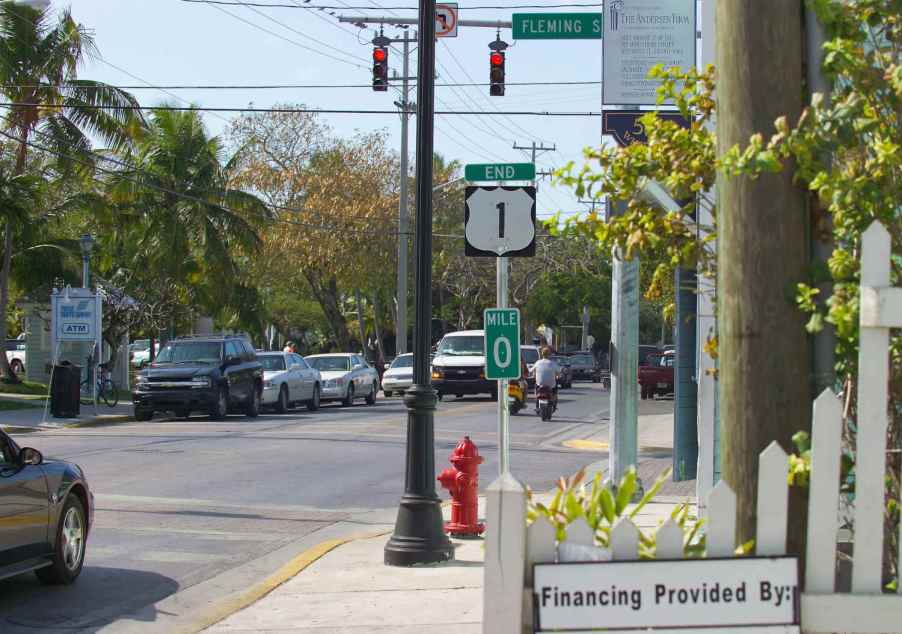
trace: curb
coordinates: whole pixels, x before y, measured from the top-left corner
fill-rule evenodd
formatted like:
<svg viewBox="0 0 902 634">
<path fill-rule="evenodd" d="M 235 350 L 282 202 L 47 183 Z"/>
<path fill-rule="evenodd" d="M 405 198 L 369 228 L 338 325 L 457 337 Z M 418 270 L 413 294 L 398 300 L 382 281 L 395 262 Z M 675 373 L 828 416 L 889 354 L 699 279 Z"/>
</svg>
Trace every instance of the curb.
<svg viewBox="0 0 902 634">
<path fill-rule="evenodd" d="M 191 624 L 177 630 L 181 634 L 196 634 L 220 622 L 255 603 L 292 578 L 336 548 L 353 541 L 375 538 L 390 533 L 391 529 L 372 533 L 356 534 L 343 538 L 324 541 L 305 550 L 266 578 L 246 590 L 211 607 Z"/>
<path fill-rule="evenodd" d="M 60 425 L 44 426 L 40 425 L 28 426 L 0 424 L 0 428 L 7 433 L 14 434 L 21 434 L 63 430 L 70 429 L 100 427 L 125 423 L 134 421 L 133 417 L 129 415 L 108 415 L 110 416 Z"/>
</svg>

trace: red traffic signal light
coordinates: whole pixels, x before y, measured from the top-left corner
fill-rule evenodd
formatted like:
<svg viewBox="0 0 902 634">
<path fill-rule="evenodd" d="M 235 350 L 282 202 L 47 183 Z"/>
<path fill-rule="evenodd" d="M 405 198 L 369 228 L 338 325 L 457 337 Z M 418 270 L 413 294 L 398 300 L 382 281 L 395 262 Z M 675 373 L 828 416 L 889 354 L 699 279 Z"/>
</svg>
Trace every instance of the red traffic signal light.
<svg viewBox="0 0 902 634">
<path fill-rule="evenodd" d="M 500 51 L 493 51 L 490 55 L 490 96 L 503 96 L 505 93 L 505 61 L 506 63 L 505 53 Z"/>
<path fill-rule="evenodd" d="M 373 49 L 373 63 L 372 86 L 373 91 L 387 91 L 388 87 L 388 49 L 382 46 L 378 46 Z"/>
</svg>

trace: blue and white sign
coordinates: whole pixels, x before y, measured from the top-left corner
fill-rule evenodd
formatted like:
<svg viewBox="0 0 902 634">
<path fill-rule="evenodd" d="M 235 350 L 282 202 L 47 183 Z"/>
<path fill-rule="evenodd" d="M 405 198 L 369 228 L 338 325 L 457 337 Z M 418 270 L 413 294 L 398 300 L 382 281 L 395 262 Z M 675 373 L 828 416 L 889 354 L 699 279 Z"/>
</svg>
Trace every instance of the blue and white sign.
<svg viewBox="0 0 902 634">
<path fill-rule="evenodd" d="M 84 289 L 67 289 L 61 293 L 57 293 L 52 296 L 53 320 L 53 328 L 56 342 L 73 341 L 96 341 L 101 333 L 101 307 L 100 298 L 92 292 Z"/>
</svg>

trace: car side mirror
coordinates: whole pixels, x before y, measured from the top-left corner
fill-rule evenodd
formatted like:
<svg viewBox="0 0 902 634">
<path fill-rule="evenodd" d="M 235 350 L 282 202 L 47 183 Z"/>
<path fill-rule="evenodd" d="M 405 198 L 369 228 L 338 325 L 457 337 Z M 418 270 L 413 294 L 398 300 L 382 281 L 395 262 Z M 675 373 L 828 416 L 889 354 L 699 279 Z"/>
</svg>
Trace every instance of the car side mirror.
<svg viewBox="0 0 902 634">
<path fill-rule="evenodd" d="M 23 447 L 19 453 L 19 460 L 21 464 L 26 465 L 37 466 L 43 464 L 43 457 L 40 451 L 29 447 Z"/>
<path fill-rule="evenodd" d="M 236 356 L 227 356 L 224 363 L 225 366 L 229 366 L 238 365 L 240 362 L 240 358 Z"/>
<path fill-rule="evenodd" d="M 390 363 L 385 363 L 384 365 L 384 369 L 386 370 L 390 369 L 391 365 Z"/>
</svg>

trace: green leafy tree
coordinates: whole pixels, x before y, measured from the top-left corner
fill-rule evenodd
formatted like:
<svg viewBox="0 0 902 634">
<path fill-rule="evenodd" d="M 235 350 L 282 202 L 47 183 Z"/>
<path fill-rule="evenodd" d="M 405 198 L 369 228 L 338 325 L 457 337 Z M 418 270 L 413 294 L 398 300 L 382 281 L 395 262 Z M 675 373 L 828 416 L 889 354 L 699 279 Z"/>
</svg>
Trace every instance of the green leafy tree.
<svg viewBox="0 0 902 634">
<path fill-rule="evenodd" d="M 806 328 L 813 334 L 829 323 L 837 329 L 836 372 L 843 385 L 849 444 L 853 445 L 856 413 L 854 384 L 858 374 L 860 235 L 875 219 L 883 223 L 892 237 L 892 283 L 898 285 L 902 276 L 902 155 L 902 14 L 898 0 L 813 0 L 808 3 L 816 11 L 829 36 L 824 46 L 823 72 L 833 89 L 828 99 L 816 93 L 797 121 L 778 117 L 772 131 L 763 130 L 743 144 L 719 153 L 712 123 L 715 111 L 713 67 L 701 72 L 656 68 L 652 74 L 661 79 L 660 100 L 671 98 L 692 123 L 687 131 L 649 114 L 644 120 L 649 138 L 647 145 L 586 150 L 589 163 L 579 170 L 572 165 L 560 175 L 582 195 L 606 196 L 630 201 L 628 214 L 607 223 L 593 217 L 575 227 L 603 244 L 658 258 L 661 263 L 646 291 L 653 292 L 655 283 L 669 277 L 676 266 L 694 266 L 710 280 L 716 276 L 717 209 L 704 192 L 710 191 L 718 174 L 754 176 L 793 168 L 798 185 L 808 190 L 812 233 L 833 242 L 834 250 L 826 265 L 812 261 L 807 278 L 798 280 L 796 302 L 810 317 Z M 678 200 L 696 195 L 715 220 L 704 227 L 696 221 L 694 202 L 675 212 L 666 212 L 631 195 L 652 178 L 665 185 Z M 890 447 L 898 446 L 902 425 L 902 334 L 893 331 L 890 348 Z M 895 554 L 899 513 L 897 504 L 887 503 L 887 552 Z M 899 499 L 899 455 L 890 453 L 887 498 Z M 817 285 L 826 279 L 832 283 L 828 298 Z M 886 560 L 896 564 L 892 554 Z"/>
<path fill-rule="evenodd" d="M 227 156 L 219 139 L 209 136 L 198 113 L 154 109 L 145 135 L 131 148 L 119 153 L 122 169 L 107 179 L 106 194 L 110 203 L 108 215 L 101 218 L 104 265 L 108 271 L 120 266 L 130 271 L 130 287 L 150 303 L 181 308 L 169 317 L 173 322 L 205 315 L 217 317 L 223 326 L 260 331 L 257 294 L 247 275 L 251 260 L 262 248 L 259 233 L 271 216 L 264 201 L 234 185 L 232 180 L 238 155 Z M 167 296 L 153 297 L 158 292 Z"/>
<path fill-rule="evenodd" d="M 5 135 L 17 142 L 13 177 L 25 175 L 32 142 L 37 137 L 41 144 L 55 150 L 65 162 L 75 155 L 89 158 L 89 133 L 116 147 L 124 146 L 140 128 L 141 118 L 137 111 L 124 109 L 137 106 L 137 102 L 126 92 L 102 83 L 77 79 L 78 67 L 96 52 L 94 41 L 85 27 L 75 21 L 67 10 L 54 21 L 47 10 L 39 10 L 12 2 L 1 2 L 0 7 L 0 93 L 11 106 L 2 126 Z M 6 313 L 9 297 L 11 264 L 17 222 L 22 222 L 23 215 L 7 212 L 5 218 L 3 260 L 0 270 L 0 341 L 6 338 Z M 6 357 L 0 354 L 0 370 L 9 378 L 13 379 Z"/>
</svg>

